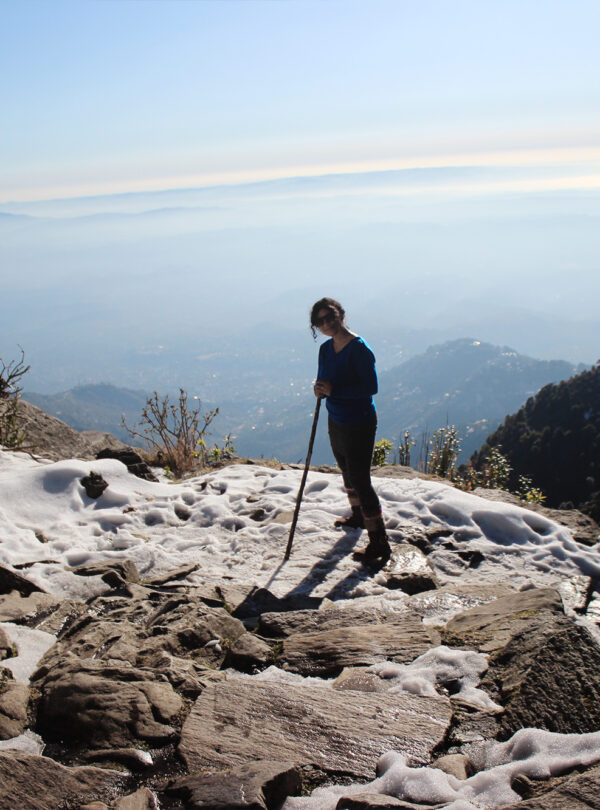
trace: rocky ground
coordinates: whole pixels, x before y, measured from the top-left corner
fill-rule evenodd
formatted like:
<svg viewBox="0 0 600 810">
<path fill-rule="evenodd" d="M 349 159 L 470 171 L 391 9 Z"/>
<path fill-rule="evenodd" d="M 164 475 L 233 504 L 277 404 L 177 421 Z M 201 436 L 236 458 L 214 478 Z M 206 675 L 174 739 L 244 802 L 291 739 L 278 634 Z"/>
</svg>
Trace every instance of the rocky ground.
<svg viewBox="0 0 600 810">
<path fill-rule="evenodd" d="M 600 649 L 589 631 L 566 615 L 560 594 L 552 588 L 513 592 L 505 586 L 437 588 L 431 575 L 425 591 L 426 556 L 411 546 L 422 557 L 420 570 L 407 571 L 406 557 L 396 554 L 390 565 L 390 581 L 413 590 L 409 610 L 397 615 L 375 607 L 331 603 L 307 606 L 305 600 L 280 600 L 261 589 L 219 587 L 209 594 L 184 583 L 185 569 L 154 582 L 140 582 L 134 565 L 96 566 L 78 573 L 103 575 L 111 590 L 87 603 L 66 602 L 34 589 L 10 572 L 4 572 L 0 619 L 57 634 L 58 642 L 43 656 L 28 688 L 5 677 L 0 696 L 0 738 L 9 739 L 31 727 L 46 743 L 45 756 L 8 750 L 1 752 L 1 808 L 70 808 L 130 810 L 157 808 L 277 808 L 287 795 L 298 795 L 330 780 L 368 781 L 374 778 L 377 759 L 389 749 L 410 753 L 413 765 L 433 764 L 463 778 L 475 771 L 485 740 L 509 738 L 518 729 L 531 726 L 564 733 L 583 733 L 600 729 Z M 437 696 L 387 694 L 388 682 L 367 667 L 381 661 L 409 662 L 438 644 L 491 654 L 483 686 L 504 711 L 484 710 L 462 698 L 453 682 L 439 683 Z M 520 778 L 514 788 L 526 799 L 518 808 L 585 808 L 600 786 L 600 767 L 551 781 Z M 337 808 L 425 807 L 381 795 L 341 797 Z M 293 684 L 247 677 L 272 666 L 315 679 Z M 441 626 L 426 625 L 422 618 L 457 600 L 469 607 Z M 3 656 L 11 656 L 11 643 L 0 638 Z"/>
<path fill-rule="evenodd" d="M 560 588 L 511 589 L 508 585 L 440 585 L 426 559 L 438 543 L 452 543 L 452 529 L 406 533 L 385 570 L 387 586 L 410 595 L 402 611 L 386 610 L 381 601 L 357 600 L 338 603 L 300 595 L 281 599 L 249 582 L 245 587 L 225 582 L 209 590 L 188 584 L 191 566 L 142 582 L 132 561 L 78 567 L 77 575 L 103 577 L 108 591 L 81 603 L 46 594 L 14 570 L 0 569 L 0 621 L 55 634 L 57 641 L 39 662 L 28 686 L 13 680 L 10 669 L 0 668 L 0 739 L 9 740 L 30 729 L 44 739 L 44 756 L 27 750 L 0 750 L 0 809 L 5 810 L 277 810 L 288 796 L 308 795 L 317 785 L 372 782 L 381 756 L 392 749 L 408 755 L 412 766 L 431 765 L 463 781 L 482 768 L 484 747 L 492 740 L 507 740 L 519 729 L 533 727 L 570 735 L 600 730 L 600 651 L 592 623 L 599 615 L 595 583 L 583 577 Z M 451 678 L 438 677 L 433 695 L 391 692 L 392 681 L 375 665 L 385 662 L 408 663 L 438 645 L 489 655 L 489 664 L 481 685 L 491 700 L 485 709 Z M 560 776 L 516 774 L 511 787 L 523 799 L 505 810 L 580 810 L 599 807 L 600 766 L 570 768 L 566 762 Z M 444 808 L 449 803 L 425 804 L 366 791 L 338 798 L 337 810 Z M 16 651 L 8 636 L 0 632 L 0 660 L 9 661 Z M 597 528 L 571 514 L 574 529 L 597 539 Z M 271 673 L 281 671 L 303 677 L 290 682 Z M 431 616 L 450 616 L 433 624 Z"/>
</svg>

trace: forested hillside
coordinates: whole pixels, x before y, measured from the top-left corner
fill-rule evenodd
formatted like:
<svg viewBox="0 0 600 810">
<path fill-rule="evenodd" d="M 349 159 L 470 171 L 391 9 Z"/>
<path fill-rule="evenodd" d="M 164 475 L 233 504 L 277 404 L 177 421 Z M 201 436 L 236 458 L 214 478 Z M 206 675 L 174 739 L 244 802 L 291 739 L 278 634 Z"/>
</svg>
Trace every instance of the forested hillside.
<svg viewBox="0 0 600 810">
<path fill-rule="evenodd" d="M 556 506 L 569 502 L 600 521 L 600 363 L 593 368 L 583 372 L 566 381 L 545 386 L 516 413 L 507 417 L 503 425 L 490 435 L 483 446 L 472 458 L 474 468 L 481 469 L 491 447 L 499 447 L 512 466 L 511 485 L 515 488 L 519 475 L 526 475 L 545 493 L 547 505 Z"/>
</svg>

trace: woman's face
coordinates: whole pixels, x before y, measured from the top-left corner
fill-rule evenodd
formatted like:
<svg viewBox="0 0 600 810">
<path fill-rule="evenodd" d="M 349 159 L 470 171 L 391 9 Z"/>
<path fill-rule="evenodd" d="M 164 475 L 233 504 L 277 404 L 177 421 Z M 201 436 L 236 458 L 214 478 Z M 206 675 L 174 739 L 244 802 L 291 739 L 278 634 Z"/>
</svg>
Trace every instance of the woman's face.
<svg viewBox="0 0 600 810">
<path fill-rule="evenodd" d="M 323 335 L 332 336 L 338 332 L 341 326 L 339 317 L 333 309 L 323 308 L 318 311 L 315 325 L 317 326 Z"/>
</svg>

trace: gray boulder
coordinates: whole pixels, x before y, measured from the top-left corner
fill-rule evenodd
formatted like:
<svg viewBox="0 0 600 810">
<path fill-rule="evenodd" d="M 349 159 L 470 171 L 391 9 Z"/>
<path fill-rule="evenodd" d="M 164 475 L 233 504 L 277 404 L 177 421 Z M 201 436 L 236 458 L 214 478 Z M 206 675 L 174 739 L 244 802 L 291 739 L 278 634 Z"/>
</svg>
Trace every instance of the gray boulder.
<svg viewBox="0 0 600 810">
<path fill-rule="evenodd" d="M 561 597 L 554 588 L 543 588 L 517 592 L 476 607 L 457 615 L 448 622 L 442 633 L 444 643 L 450 646 L 471 648 L 483 652 L 492 652 L 502 649 L 517 633 L 529 626 L 533 618 L 543 622 L 552 616 L 564 614 Z"/>
<path fill-rule="evenodd" d="M 449 700 L 443 697 L 427 698 L 406 693 L 390 695 L 359 692 L 341 692 L 322 686 L 266 682 L 239 676 L 207 687 L 196 701 L 182 729 L 179 751 L 189 769 L 216 770 L 248 764 L 255 760 L 257 751 L 266 759 L 283 759 L 299 766 L 312 766 L 328 774 L 346 774 L 355 779 L 372 778 L 379 755 L 391 749 L 409 754 L 414 765 L 427 764 L 432 750 L 444 739 L 451 720 L 452 711 Z"/>
<path fill-rule="evenodd" d="M 125 747 L 138 747 L 143 744 L 164 745 L 175 738 L 183 702 L 165 678 L 161 681 L 159 673 L 122 664 L 110 664 L 92 659 L 81 659 L 69 653 L 63 661 L 50 669 L 44 676 L 34 675 L 33 685 L 41 692 L 36 730 L 47 740 L 60 740 L 68 745 L 90 748 Z"/>
<path fill-rule="evenodd" d="M 501 650 L 490 657 L 489 668 L 482 686 L 497 694 L 505 710 L 501 718 L 501 737 L 506 739 L 522 727 L 535 727 L 566 734 L 594 732 L 600 728 L 600 649 L 588 630 L 565 616 L 554 615 L 531 621 Z"/>
</svg>

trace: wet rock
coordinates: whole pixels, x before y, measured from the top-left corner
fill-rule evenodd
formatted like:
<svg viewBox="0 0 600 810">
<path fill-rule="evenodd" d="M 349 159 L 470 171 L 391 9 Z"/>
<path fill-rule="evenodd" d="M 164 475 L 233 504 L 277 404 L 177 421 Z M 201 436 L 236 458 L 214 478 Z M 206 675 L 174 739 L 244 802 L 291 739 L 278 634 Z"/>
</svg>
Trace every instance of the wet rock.
<svg viewBox="0 0 600 810">
<path fill-rule="evenodd" d="M 427 623 L 443 624 L 450 620 L 453 616 L 502 597 L 509 596 L 517 592 L 508 586 L 497 584 L 476 584 L 462 585 L 454 583 L 432 590 L 411 596 L 408 601 L 411 610 L 418 615 Z"/>
<path fill-rule="evenodd" d="M 61 741 L 70 746 L 85 746 L 89 748 L 123 748 L 143 744 L 165 745 L 177 735 L 175 725 L 184 704 L 166 679 L 161 680 L 158 673 L 129 666 L 89 659 L 83 660 L 69 653 L 62 662 L 43 675 L 35 673 L 32 683 L 41 692 L 36 730 L 46 739 Z"/>
<path fill-rule="evenodd" d="M 273 650 L 267 643 L 254 634 L 246 632 L 234 642 L 230 649 L 226 659 L 225 664 L 243 672 L 252 673 L 266 668 L 273 660 Z"/>
<path fill-rule="evenodd" d="M 366 666 L 386 660 L 402 663 L 410 662 L 440 642 L 440 635 L 434 628 L 428 627 L 411 617 L 407 617 L 383 624 L 371 626 L 349 626 L 336 629 L 294 634 L 283 640 L 283 652 L 277 664 L 283 668 L 307 676 L 329 677 L 338 675 L 345 667 Z"/>
<path fill-rule="evenodd" d="M 489 658 L 489 669 L 481 686 L 499 695 L 499 702 L 506 708 L 501 718 L 501 737 L 506 740 L 521 727 L 535 727 L 566 734 L 597 731 L 600 726 L 600 649 L 589 631 L 566 617 L 546 614 L 540 621 L 533 620 L 510 640 L 505 647 Z"/>
<path fill-rule="evenodd" d="M 204 665 L 187 657 L 179 657 L 171 655 L 163 650 L 140 650 L 136 660 L 138 665 L 159 672 L 162 676 L 166 677 L 177 693 L 186 698 L 194 700 L 209 683 L 223 679 L 225 675 L 220 671 L 214 669 L 210 666 Z"/>
<path fill-rule="evenodd" d="M 549 618 L 555 615 L 563 615 L 562 601 L 558 592 L 552 588 L 545 588 L 517 592 L 471 609 L 456 616 L 449 621 L 442 633 L 444 643 L 449 646 L 466 647 L 483 652 L 492 652 L 503 647 L 523 628 L 529 626 L 532 618 L 544 616 Z"/>
<path fill-rule="evenodd" d="M 556 788 L 534 798 L 529 798 L 516 804 L 505 806 L 499 810 L 590 810 L 599 806 L 600 784 L 600 766 L 596 766 L 584 773 L 571 776 L 564 781 Z"/>
<path fill-rule="evenodd" d="M 435 574 L 428 562 L 424 553 L 414 546 L 404 543 L 394 545 L 391 558 L 385 567 L 386 586 L 391 589 L 399 589 L 409 594 L 414 594 L 439 588 L 439 583 Z"/>
<path fill-rule="evenodd" d="M 159 810 L 160 805 L 155 794 L 148 787 L 142 787 L 134 793 L 118 799 L 114 806 L 115 810 Z"/>
<path fill-rule="evenodd" d="M 89 766 L 71 768 L 63 766 L 48 758 L 19 751 L 0 751 L 0 771 L 2 775 L 0 782 L 0 807 L 15 810 L 62 810 L 66 807 L 78 807 L 83 804 L 110 797 L 117 791 L 121 791 L 125 780 L 122 774 L 105 769 Z"/>
<path fill-rule="evenodd" d="M 300 792 L 302 783 L 301 770 L 289 762 L 269 761 L 262 760 L 217 773 L 189 776 L 176 780 L 170 784 L 166 792 L 167 796 L 179 797 L 185 801 L 185 807 L 191 810 L 274 810 L 289 796 Z"/>
<path fill-rule="evenodd" d="M 12 676 L 8 670 L 0 668 L 0 740 L 7 740 L 22 734 L 28 725 L 29 688 L 24 684 L 11 680 Z"/>
<path fill-rule="evenodd" d="M 450 701 L 442 697 L 425 697 L 402 693 L 390 695 L 359 692 L 339 692 L 325 686 L 297 685 L 261 681 L 239 676 L 207 687 L 197 700 L 183 726 L 179 750 L 189 769 L 217 770 L 247 764 L 255 760 L 257 750 L 266 759 L 283 758 L 299 766 L 312 765 L 329 774 L 346 774 L 355 779 L 373 778 L 377 758 L 390 748 L 407 754 L 415 765 L 428 763 L 432 749 L 444 738 L 451 720 Z"/>
<path fill-rule="evenodd" d="M 0 594 L 9 594 L 16 590 L 21 596 L 26 597 L 35 592 L 44 593 L 43 589 L 39 587 L 15 571 L 0 565 Z"/>
<path fill-rule="evenodd" d="M 158 480 L 152 472 L 150 468 L 138 453 L 131 448 L 121 450 L 108 447 L 100 450 L 96 455 L 97 460 L 109 458 L 116 459 L 122 462 L 132 474 L 140 478 L 148 481 L 157 482 Z"/>
</svg>

